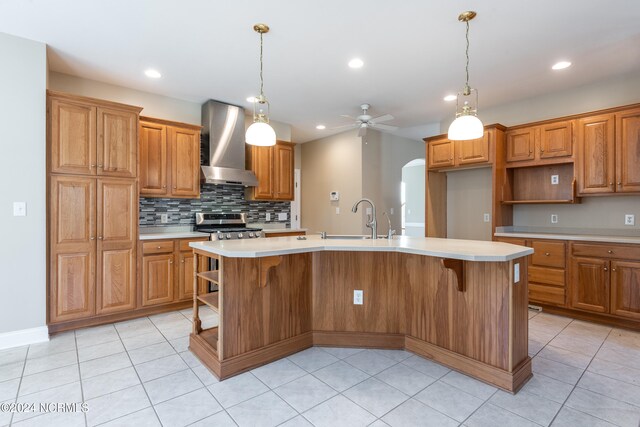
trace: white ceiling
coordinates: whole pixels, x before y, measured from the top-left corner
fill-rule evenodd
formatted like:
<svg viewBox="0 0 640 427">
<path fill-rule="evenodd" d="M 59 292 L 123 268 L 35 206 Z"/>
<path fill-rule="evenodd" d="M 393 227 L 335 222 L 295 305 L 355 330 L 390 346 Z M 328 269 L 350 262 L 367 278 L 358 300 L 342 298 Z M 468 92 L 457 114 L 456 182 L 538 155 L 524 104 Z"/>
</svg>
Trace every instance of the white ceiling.
<svg viewBox="0 0 640 427">
<path fill-rule="evenodd" d="M 265 36 L 265 92 L 271 103 L 271 118 L 292 124 L 294 140 L 302 142 L 332 133 L 314 129 L 319 122 L 331 127 L 349 123 L 340 114 L 358 115 L 361 102 L 371 103 L 373 116 L 391 112 L 397 119 L 389 123 L 405 128 L 403 135 L 418 137 L 424 126 L 453 116 L 455 106 L 442 100 L 444 95 L 460 90 L 464 82 L 464 25 L 456 20 L 461 10 L 476 10 L 479 16 L 471 22 L 471 85 L 479 89 L 480 109 L 567 88 L 640 69 L 640 2 L 634 0 L 542 0 L 523 2 L 508 0 L 439 0 L 348 0 L 303 1 L 299 0 L 182 0 L 0 0 L 0 31 L 48 43 L 51 70 L 200 103 L 210 98 L 250 107 L 245 98 L 258 92 L 258 38 L 251 25 L 261 21 L 271 26 L 271 32 Z M 569 59 L 575 66 L 561 72 L 552 72 L 550 66 L 559 59 Z M 149 80 L 142 72 L 151 66 L 164 74 L 160 80 Z M 348 60 L 360 56 L 366 65 L 358 71 L 347 67 Z"/>
</svg>

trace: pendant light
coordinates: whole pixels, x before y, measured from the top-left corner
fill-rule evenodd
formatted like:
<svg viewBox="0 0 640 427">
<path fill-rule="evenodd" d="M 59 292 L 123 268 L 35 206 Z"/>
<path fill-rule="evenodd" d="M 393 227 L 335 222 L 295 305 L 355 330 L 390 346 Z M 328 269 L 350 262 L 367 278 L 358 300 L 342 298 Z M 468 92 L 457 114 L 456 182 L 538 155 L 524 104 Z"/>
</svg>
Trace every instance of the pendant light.
<svg viewBox="0 0 640 427">
<path fill-rule="evenodd" d="M 477 89 L 474 89 L 469 86 L 469 21 L 476 17 L 476 12 L 472 11 L 467 11 L 459 14 L 458 21 L 466 23 L 466 82 L 462 92 L 459 92 L 456 103 L 456 118 L 451 124 L 448 131 L 448 138 L 451 140 L 469 140 L 481 138 L 484 133 L 484 126 L 477 116 L 478 96 Z M 463 96 L 464 98 L 461 107 L 460 104 Z M 476 95 L 474 100 L 472 94 Z"/>
<path fill-rule="evenodd" d="M 276 135 L 274 130 L 269 124 L 269 111 L 270 105 L 265 96 L 263 90 L 263 34 L 269 33 L 269 27 L 265 24 L 255 24 L 253 28 L 255 32 L 259 33 L 260 37 L 260 95 L 256 97 L 253 103 L 253 122 L 246 131 L 245 140 L 247 144 L 259 146 L 274 146 L 276 143 Z"/>
</svg>

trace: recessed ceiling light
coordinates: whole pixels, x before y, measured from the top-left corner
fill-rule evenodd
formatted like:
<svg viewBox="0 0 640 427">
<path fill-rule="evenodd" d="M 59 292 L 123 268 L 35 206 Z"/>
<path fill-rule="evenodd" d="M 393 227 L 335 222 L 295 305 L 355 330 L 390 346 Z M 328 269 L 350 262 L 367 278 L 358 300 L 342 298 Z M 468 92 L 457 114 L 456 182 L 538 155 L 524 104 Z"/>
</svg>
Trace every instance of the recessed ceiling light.
<svg viewBox="0 0 640 427">
<path fill-rule="evenodd" d="M 326 128 L 326 126 L 324 125 L 320 125 L 322 124 L 318 125 L 317 124 L 316 129 L 321 130 L 327 129 Z"/>
<path fill-rule="evenodd" d="M 357 58 L 353 58 L 355 59 L 350 60 L 348 64 L 349 67 L 352 68 L 359 68 L 363 67 L 364 63 L 361 59 Z"/>
<path fill-rule="evenodd" d="M 554 70 L 560 70 L 565 69 L 571 66 L 572 64 L 571 62 L 567 61 L 560 61 L 553 65 L 552 68 Z"/>
<path fill-rule="evenodd" d="M 246 98 L 246 101 L 250 103 L 255 103 L 257 99 L 256 98 L 256 97 L 251 96 Z"/>
<path fill-rule="evenodd" d="M 147 77 L 157 79 L 157 78 L 161 78 L 162 76 L 160 72 L 154 69 L 148 69 L 144 72 Z"/>
<path fill-rule="evenodd" d="M 451 95 L 448 95 L 443 98 L 445 102 L 446 101 L 453 101 L 457 99 L 457 95 L 449 94 Z"/>
</svg>

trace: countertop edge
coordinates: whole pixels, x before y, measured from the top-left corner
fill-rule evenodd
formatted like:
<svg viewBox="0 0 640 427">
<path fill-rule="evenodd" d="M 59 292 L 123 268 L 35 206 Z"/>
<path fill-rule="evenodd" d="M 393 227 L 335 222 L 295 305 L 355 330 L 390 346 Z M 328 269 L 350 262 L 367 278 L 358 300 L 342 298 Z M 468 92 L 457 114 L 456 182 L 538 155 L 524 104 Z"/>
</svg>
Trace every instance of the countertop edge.
<svg viewBox="0 0 640 427">
<path fill-rule="evenodd" d="M 560 234 L 528 232 L 496 232 L 493 236 L 500 237 L 527 238 L 531 238 L 555 240 L 583 241 L 590 242 L 619 243 L 630 244 L 640 244 L 640 237 L 605 236 L 593 235 Z"/>
<path fill-rule="evenodd" d="M 176 239 L 194 238 L 209 237 L 211 233 L 204 233 L 192 231 L 187 231 L 183 232 L 178 232 L 156 233 L 144 233 L 139 235 L 139 241 L 153 240 Z"/>
</svg>

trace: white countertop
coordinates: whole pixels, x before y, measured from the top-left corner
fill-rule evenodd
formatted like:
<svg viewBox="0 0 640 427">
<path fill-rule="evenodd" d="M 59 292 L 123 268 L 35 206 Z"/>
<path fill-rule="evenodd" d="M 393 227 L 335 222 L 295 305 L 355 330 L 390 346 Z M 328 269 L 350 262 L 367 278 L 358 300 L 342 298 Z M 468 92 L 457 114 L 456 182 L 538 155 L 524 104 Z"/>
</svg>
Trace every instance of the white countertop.
<svg viewBox="0 0 640 427">
<path fill-rule="evenodd" d="M 308 229 L 304 228 L 263 228 L 262 232 L 265 234 L 276 233 L 283 233 L 302 232 L 307 232 Z"/>
<path fill-rule="evenodd" d="M 318 236 L 307 236 L 306 240 L 299 240 L 295 237 L 280 237 L 265 239 L 195 242 L 189 243 L 190 247 L 226 257 L 241 258 L 251 258 L 321 251 L 377 251 L 398 252 L 471 261 L 494 261 L 498 262 L 507 261 L 534 253 L 533 249 L 521 246 L 498 242 L 399 236 L 391 240 L 383 239 L 369 240 L 371 239 L 355 240 L 322 239 Z"/>
<path fill-rule="evenodd" d="M 607 234 L 607 230 L 593 230 L 593 231 L 577 229 L 542 230 L 525 230 L 509 227 L 499 227 L 494 234 L 496 237 L 529 238 L 541 239 L 562 240 L 614 243 L 640 244 L 640 236 L 634 235 L 632 230 L 625 235 L 621 232 L 617 230 L 609 232 L 612 234 Z"/>
<path fill-rule="evenodd" d="M 139 240 L 150 240 L 171 239 L 192 238 L 209 237 L 211 233 L 206 233 L 191 231 L 174 231 L 172 232 L 141 233 L 139 236 Z"/>
</svg>

